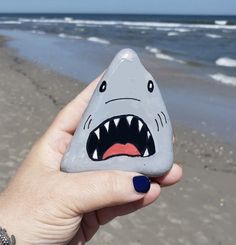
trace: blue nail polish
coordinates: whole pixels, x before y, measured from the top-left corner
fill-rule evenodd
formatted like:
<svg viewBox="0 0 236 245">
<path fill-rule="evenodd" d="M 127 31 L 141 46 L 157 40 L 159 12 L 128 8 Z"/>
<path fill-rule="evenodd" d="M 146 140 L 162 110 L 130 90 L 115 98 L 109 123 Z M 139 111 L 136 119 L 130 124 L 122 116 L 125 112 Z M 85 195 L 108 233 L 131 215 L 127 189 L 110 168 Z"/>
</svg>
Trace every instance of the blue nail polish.
<svg viewBox="0 0 236 245">
<path fill-rule="evenodd" d="M 133 179 L 133 184 L 136 191 L 136 192 L 141 193 L 146 193 L 148 192 L 150 188 L 151 182 L 149 178 L 145 176 L 135 176 Z"/>
</svg>

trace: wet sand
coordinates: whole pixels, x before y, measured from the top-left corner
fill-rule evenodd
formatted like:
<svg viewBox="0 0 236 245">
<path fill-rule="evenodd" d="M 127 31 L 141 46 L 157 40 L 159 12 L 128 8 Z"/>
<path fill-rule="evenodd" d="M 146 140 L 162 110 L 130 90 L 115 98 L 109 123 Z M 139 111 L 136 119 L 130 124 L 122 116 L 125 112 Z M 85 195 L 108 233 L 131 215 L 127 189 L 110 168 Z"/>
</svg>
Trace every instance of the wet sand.
<svg viewBox="0 0 236 245">
<path fill-rule="evenodd" d="M 174 125 L 179 124 L 199 130 L 222 139 L 226 142 L 230 142 L 236 144 L 236 110 L 234 105 L 236 105 L 236 87 L 219 83 L 210 78 L 209 74 L 214 73 L 210 67 L 185 64 L 180 64 L 156 58 L 154 54 L 148 52 L 140 47 L 129 45 L 138 53 L 143 63 L 158 82 L 166 103 L 171 118 Z M 0 34 L 11 37 L 12 41 L 8 43 L 9 47 L 14 49 L 20 56 L 63 75 L 88 83 L 98 74 L 104 71 L 116 53 L 127 46 L 114 44 L 104 45 L 81 39 L 79 40 L 64 38 L 60 38 L 54 35 L 41 35 L 25 31 L 13 30 L 0 30 Z"/>
<path fill-rule="evenodd" d="M 143 244 L 148 245 L 159 244 L 163 245 L 190 244 L 223 244 L 232 245 L 236 243 L 235 227 L 236 223 L 236 193 L 235 189 L 236 165 L 235 145 L 226 144 L 220 139 L 181 125 L 175 124 L 175 131 L 177 142 L 175 148 L 175 161 L 181 163 L 184 169 L 184 178 L 180 183 L 173 187 L 163 189 L 160 199 L 154 204 L 129 216 L 118 218 L 102 228 L 89 244 L 123 244 L 136 245 Z M 78 81 L 45 69 L 16 56 L 14 52 L 6 48 L 4 44 L 4 38 L 0 38 L 0 112 L 1 116 L 0 131 L 0 189 L 2 190 L 26 155 L 35 140 L 43 133 L 59 110 L 64 105 L 74 97 L 85 85 Z"/>
</svg>

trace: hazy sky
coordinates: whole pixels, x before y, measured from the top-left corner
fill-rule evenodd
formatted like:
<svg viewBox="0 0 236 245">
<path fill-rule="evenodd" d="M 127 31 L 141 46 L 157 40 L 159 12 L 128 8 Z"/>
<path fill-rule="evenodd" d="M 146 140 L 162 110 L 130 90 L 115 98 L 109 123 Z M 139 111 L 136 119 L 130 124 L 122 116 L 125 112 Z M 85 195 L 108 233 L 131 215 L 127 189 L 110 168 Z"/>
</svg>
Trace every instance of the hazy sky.
<svg viewBox="0 0 236 245">
<path fill-rule="evenodd" d="M 144 13 L 163 14 L 167 13 L 172 14 L 229 14 L 236 15 L 236 0 L 0 0 L 0 12 L 62 12 L 85 13 Z"/>
</svg>

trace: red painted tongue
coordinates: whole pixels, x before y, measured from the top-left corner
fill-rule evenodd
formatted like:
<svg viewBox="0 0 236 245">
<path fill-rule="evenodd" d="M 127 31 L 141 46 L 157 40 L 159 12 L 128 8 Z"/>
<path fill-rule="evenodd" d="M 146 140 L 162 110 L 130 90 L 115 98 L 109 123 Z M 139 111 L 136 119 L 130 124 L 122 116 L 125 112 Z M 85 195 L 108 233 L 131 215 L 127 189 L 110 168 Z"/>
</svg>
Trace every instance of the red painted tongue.
<svg viewBox="0 0 236 245">
<path fill-rule="evenodd" d="M 117 143 L 108 148 L 107 150 L 103 155 L 102 159 L 104 160 L 112 156 L 122 155 L 133 156 L 141 156 L 141 154 L 135 145 L 128 143 L 124 145 L 125 144 L 121 144 Z"/>
</svg>

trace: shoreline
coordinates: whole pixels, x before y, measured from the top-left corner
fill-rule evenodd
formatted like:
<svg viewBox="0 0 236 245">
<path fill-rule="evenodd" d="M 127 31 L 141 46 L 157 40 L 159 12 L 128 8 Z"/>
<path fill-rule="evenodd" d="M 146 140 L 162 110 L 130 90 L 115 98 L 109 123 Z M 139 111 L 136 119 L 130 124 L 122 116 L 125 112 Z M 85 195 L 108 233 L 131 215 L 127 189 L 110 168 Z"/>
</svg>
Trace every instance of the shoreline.
<svg viewBox="0 0 236 245">
<path fill-rule="evenodd" d="M 174 128 L 177 142 L 175 148 L 175 161 L 181 163 L 184 169 L 184 178 L 178 185 L 164 190 L 159 200 L 149 207 L 123 218 L 119 218 L 104 227 L 89 244 L 122 244 L 137 245 L 142 244 L 153 245 L 154 238 L 160 245 L 169 244 L 226 244 L 233 245 L 236 239 L 234 228 L 236 224 L 235 208 L 236 202 L 236 196 L 234 187 L 236 170 L 236 160 L 235 149 L 232 145 L 224 143 L 220 138 L 212 137 L 185 126 L 174 124 Z M 35 140 L 44 132 L 59 110 L 62 107 L 77 95 L 85 85 L 77 80 L 61 75 L 21 58 L 12 50 L 6 47 L 6 38 L 0 37 L 0 111 L 1 115 L 0 134 L 0 190 L 2 190 L 28 152 Z"/>
<path fill-rule="evenodd" d="M 157 59 L 154 55 L 136 47 L 132 47 L 139 53 L 141 60 L 157 81 L 165 101 L 173 123 L 196 129 L 204 133 L 230 143 L 236 145 L 236 131 L 235 127 L 236 121 L 236 111 L 233 105 L 236 104 L 236 87 L 220 84 L 205 75 L 204 70 L 199 68 L 167 61 Z M 11 41 L 6 45 L 16 51 L 16 54 L 24 59 L 37 64 L 44 69 L 48 69 L 60 74 L 84 81 L 87 83 L 93 80 L 97 75 L 102 73 L 117 52 L 127 46 L 110 44 L 106 45 L 91 42 L 84 40 L 72 40 L 51 35 L 39 35 L 21 31 L 0 31 L 11 38 Z"/>
<path fill-rule="evenodd" d="M 19 164 L 24 158 L 32 145 L 37 139 L 48 127 L 60 109 L 75 97 L 86 85 L 79 81 L 56 73 L 41 67 L 37 64 L 33 64 L 16 55 L 15 51 L 6 47 L 6 43 L 10 38 L 0 36 L 0 110 L 1 116 L 0 133 L 1 140 L 0 147 L 0 191 L 12 175 Z M 2 172 L 9 172 L 6 176 Z"/>
</svg>

